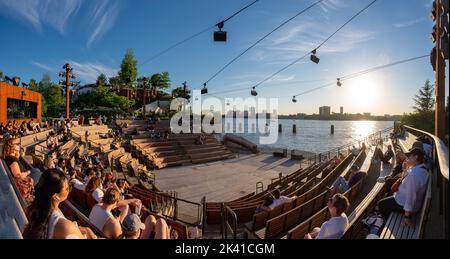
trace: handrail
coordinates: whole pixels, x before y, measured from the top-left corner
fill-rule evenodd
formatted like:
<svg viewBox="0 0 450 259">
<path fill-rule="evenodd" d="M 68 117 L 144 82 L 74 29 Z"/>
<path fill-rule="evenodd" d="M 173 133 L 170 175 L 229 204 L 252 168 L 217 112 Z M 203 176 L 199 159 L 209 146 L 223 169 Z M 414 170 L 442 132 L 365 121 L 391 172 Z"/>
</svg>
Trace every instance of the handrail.
<svg viewBox="0 0 450 259">
<path fill-rule="evenodd" d="M 380 136 L 384 133 L 386 133 L 391 131 L 395 128 L 393 126 L 388 128 L 378 131 L 368 135 L 365 137 L 359 140 L 355 140 L 355 141 L 345 145 L 335 148 L 325 152 L 319 153 L 322 155 L 326 155 L 329 153 L 331 153 L 339 151 L 352 146 L 360 142 Z M 318 153 L 317 155 L 319 155 Z"/>
<path fill-rule="evenodd" d="M 224 217 L 223 216 L 224 232 L 225 239 L 228 239 L 228 231 L 230 231 L 233 237 L 233 239 L 236 239 L 237 235 L 237 216 L 235 212 L 228 206 L 226 206 L 223 202 L 221 205 Z M 230 225 L 229 219 L 231 219 L 231 223 Z"/>
<path fill-rule="evenodd" d="M 448 202 L 449 196 L 448 192 L 449 186 L 449 180 L 448 176 L 449 172 L 449 156 L 448 149 L 442 140 L 432 134 L 406 125 L 402 125 L 403 129 L 407 130 L 415 135 L 423 135 L 428 137 L 433 140 L 433 147 L 432 158 L 434 162 L 437 162 L 437 164 L 433 169 L 433 183 L 432 188 L 438 193 L 434 193 L 439 197 L 439 214 L 442 215 L 443 222 L 443 234 L 444 238 L 448 238 L 449 234 L 449 225 L 448 221 L 449 209 Z"/>
<path fill-rule="evenodd" d="M 403 125 L 405 128 L 420 134 L 425 135 L 433 139 L 433 141 L 435 145 L 436 152 L 441 174 L 448 182 L 449 178 L 449 154 L 448 149 L 443 141 L 437 137 L 427 132 L 405 125 Z"/>
</svg>

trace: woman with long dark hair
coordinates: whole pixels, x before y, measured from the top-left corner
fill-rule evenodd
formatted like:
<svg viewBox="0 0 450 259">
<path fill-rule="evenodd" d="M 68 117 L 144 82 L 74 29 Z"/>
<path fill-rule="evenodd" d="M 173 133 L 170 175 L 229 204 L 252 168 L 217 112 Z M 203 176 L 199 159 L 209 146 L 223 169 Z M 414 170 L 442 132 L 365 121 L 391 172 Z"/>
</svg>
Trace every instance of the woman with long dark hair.
<svg viewBox="0 0 450 259">
<path fill-rule="evenodd" d="M 67 178 L 64 173 L 56 169 L 50 169 L 43 173 L 35 189 L 35 199 L 28 208 L 26 214 L 29 221 L 23 233 L 23 237 L 26 239 L 72 239 L 97 238 L 90 228 L 78 227 L 76 223 L 66 219 L 59 208 L 60 203 L 66 200 L 70 192 L 70 186 Z"/>
</svg>

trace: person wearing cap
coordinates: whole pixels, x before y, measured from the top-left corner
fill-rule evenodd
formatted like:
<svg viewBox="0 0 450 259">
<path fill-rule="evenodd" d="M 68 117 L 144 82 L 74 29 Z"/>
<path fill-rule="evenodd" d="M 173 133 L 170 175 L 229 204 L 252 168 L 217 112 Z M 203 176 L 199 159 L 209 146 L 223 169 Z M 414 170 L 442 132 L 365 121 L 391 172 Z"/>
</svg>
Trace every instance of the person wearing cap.
<svg viewBox="0 0 450 259">
<path fill-rule="evenodd" d="M 351 171 L 348 182 L 344 177 L 340 176 L 339 176 L 333 184 L 331 188 L 331 194 L 340 193 L 344 193 L 359 182 L 362 179 L 367 175 L 365 172 L 360 171 L 360 167 L 356 165 L 352 165 L 351 170 Z"/>
<path fill-rule="evenodd" d="M 392 196 L 383 199 L 378 202 L 378 210 L 385 219 L 388 219 L 390 212 L 399 212 L 404 214 L 405 222 L 407 226 L 413 227 L 414 223 L 412 217 L 415 213 L 419 212 L 422 206 L 430 175 L 424 164 L 424 157 L 425 155 L 422 149 L 418 148 L 412 148 L 409 152 L 405 154 L 412 166 L 407 172 L 402 180 L 397 192 Z"/>
<path fill-rule="evenodd" d="M 142 234 L 142 231 L 146 229 L 146 228 L 145 224 L 141 222 L 140 217 L 135 214 L 130 214 L 125 217 L 125 218 L 121 225 L 122 230 L 122 234 L 120 235 L 119 239 L 138 239 L 142 237 L 141 232 Z"/>
<path fill-rule="evenodd" d="M 153 215 L 149 215 L 143 224 L 138 215 L 134 214 L 128 214 L 123 221 L 121 225 L 122 234 L 119 237 L 119 239 L 171 239 L 170 233 L 171 229 L 167 224 L 165 220 L 161 218 L 157 220 Z"/>
</svg>

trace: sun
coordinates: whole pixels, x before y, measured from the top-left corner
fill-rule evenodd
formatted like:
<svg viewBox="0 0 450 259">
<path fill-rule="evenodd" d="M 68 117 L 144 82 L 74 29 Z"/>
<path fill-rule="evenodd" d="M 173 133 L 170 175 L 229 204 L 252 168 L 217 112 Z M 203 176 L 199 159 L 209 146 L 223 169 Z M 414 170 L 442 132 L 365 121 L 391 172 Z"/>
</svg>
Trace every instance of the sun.
<svg viewBox="0 0 450 259">
<path fill-rule="evenodd" d="M 348 86 L 347 88 L 348 104 L 352 106 L 356 109 L 360 111 L 361 113 L 365 112 L 369 112 L 373 110 L 377 104 L 378 106 L 380 102 L 379 100 L 380 88 L 376 78 L 368 76 L 364 76 L 347 81 Z"/>
</svg>

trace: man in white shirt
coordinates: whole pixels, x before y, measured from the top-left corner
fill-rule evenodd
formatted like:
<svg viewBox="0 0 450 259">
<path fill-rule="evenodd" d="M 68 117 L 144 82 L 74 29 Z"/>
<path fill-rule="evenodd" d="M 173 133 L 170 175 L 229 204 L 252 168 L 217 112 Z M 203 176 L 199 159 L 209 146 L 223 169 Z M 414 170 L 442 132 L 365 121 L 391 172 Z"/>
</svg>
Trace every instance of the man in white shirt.
<svg viewBox="0 0 450 259">
<path fill-rule="evenodd" d="M 273 193 L 274 199 L 271 205 L 268 206 L 268 208 L 273 209 L 285 203 L 287 203 L 291 202 L 296 198 L 295 196 L 291 198 L 286 196 L 281 196 L 281 194 L 279 190 L 275 190 Z"/>
<path fill-rule="evenodd" d="M 74 170 L 70 171 L 69 180 L 69 184 L 71 184 L 75 189 L 83 191 L 85 190 L 86 184 L 85 184 L 76 178 L 77 173 L 75 172 L 77 171 Z"/>
<path fill-rule="evenodd" d="M 379 201 L 378 205 L 379 211 L 384 218 L 388 219 L 390 212 L 400 212 L 404 214 L 405 224 L 411 227 L 414 227 L 414 223 L 412 219 L 413 214 L 419 212 L 422 206 L 430 175 L 424 164 L 424 157 L 425 155 L 422 149 L 414 148 L 405 154 L 413 165 L 404 178 L 397 191 L 393 196 L 385 198 Z"/>
<path fill-rule="evenodd" d="M 320 228 L 315 228 L 312 232 L 305 235 L 305 239 L 341 239 L 349 225 L 348 219 L 345 213 L 349 206 L 349 202 L 347 198 L 341 194 L 337 194 L 330 198 L 327 205 L 331 217 L 328 221 L 324 222 Z"/>
</svg>

